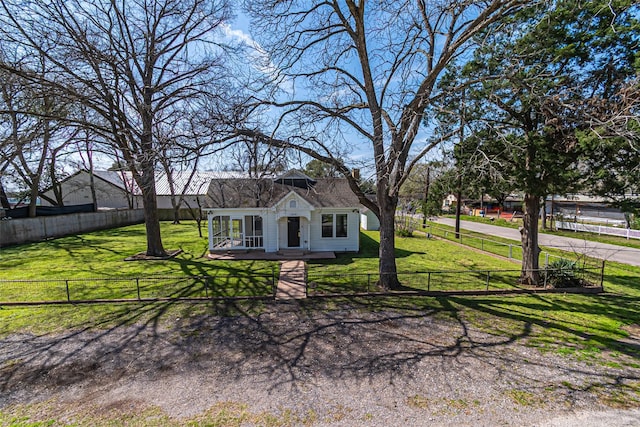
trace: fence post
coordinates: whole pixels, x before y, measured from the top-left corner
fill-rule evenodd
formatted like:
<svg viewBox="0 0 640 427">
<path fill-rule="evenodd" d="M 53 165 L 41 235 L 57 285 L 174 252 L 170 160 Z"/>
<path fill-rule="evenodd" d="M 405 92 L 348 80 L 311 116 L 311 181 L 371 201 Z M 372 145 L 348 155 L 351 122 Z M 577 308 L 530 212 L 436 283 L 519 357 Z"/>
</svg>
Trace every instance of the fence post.
<svg viewBox="0 0 640 427">
<path fill-rule="evenodd" d="M 206 298 L 208 298 L 208 290 L 209 276 L 205 276 L 204 279 L 205 297 Z"/>
<path fill-rule="evenodd" d="M 277 289 L 277 283 L 276 279 L 275 266 L 272 266 L 272 287 L 274 295 L 275 296 Z"/>
<path fill-rule="evenodd" d="M 513 252 L 512 254 L 513 246 L 512 244 L 509 244 L 509 256 L 508 254 L 509 259 L 512 259 L 513 257 Z"/>
<path fill-rule="evenodd" d="M 429 293 L 430 289 L 431 275 L 431 272 L 428 272 L 428 285 L 427 290 Z"/>
<path fill-rule="evenodd" d="M 547 268 L 549 264 L 549 253 L 547 252 L 545 252 L 545 268 Z"/>
<path fill-rule="evenodd" d="M 481 250 L 484 251 L 484 239 L 481 239 Z"/>
<path fill-rule="evenodd" d="M 369 272 L 367 275 L 367 291 L 369 294 L 370 290 L 371 276 L 371 275 Z"/>
<path fill-rule="evenodd" d="M 603 259 L 602 261 L 601 270 L 600 285 L 602 289 L 603 293 L 604 291 L 603 283 L 604 279 L 605 265 L 605 260 Z"/>
<path fill-rule="evenodd" d="M 486 286 L 486 291 L 490 290 L 489 289 L 490 277 L 490 272 L 488 269 L 487 273 Z"/>
<path fill-rule="evenodd" d="M 138 277 L 136 277 L 136 290 L 138 294 L 138 301 L 140 301 L 140 278 Z"/>
<path fill-rule="evenodd" d="M 546 266 L 545 269 L 545 271 L 543 271 L 544 282 L 543 283 L 543 288 L 545 288 L 546 290 L 547 284 L 548 270 L 548 266 Z"/>
<path fill-rule="evenodd" d="M 66 293 L 67 297 L 67 301 L 69 302 L 71 301 L 70 298 L 69 281 L 68 278 L 67 280 L 65 280 Z"/>
</svg>

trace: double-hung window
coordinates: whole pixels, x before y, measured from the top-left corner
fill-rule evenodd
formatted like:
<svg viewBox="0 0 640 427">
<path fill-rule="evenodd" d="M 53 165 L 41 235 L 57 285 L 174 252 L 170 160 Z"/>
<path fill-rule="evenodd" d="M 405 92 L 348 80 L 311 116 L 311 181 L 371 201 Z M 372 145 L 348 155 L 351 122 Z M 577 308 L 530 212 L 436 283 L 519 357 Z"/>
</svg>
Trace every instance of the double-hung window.
<svg viewBox="0 0 640 427">
<path fill-rule="evenodd" d="M 347 223 L 347 214 L 321 214 L 322 230 L 322 238 L 346 237 L 348 236 L 347 232 L 348 228 Z"/>
</svg>

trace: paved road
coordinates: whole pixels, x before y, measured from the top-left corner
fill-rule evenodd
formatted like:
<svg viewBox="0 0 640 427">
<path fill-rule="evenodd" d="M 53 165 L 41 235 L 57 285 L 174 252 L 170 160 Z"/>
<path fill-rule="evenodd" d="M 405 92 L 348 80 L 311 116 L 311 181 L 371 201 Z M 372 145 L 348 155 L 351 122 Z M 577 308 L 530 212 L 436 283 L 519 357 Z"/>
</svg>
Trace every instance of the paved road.
<svg viewBox="0 0 640 427">
<path fill-rule="evenodd" d="M 631 248 L 609 244 L 589 241 L 583 239 L 558 236 L 539 233 L 539 245 L 543 247 L 556 248 L 588 255 L 593 257 L 632 265 L 636 266 L 640 266 L 640 249 Z M 520 241 L 520 235 L 519 230 L 487 224 L 468 221 L 461 221 L 461 228 L 499 237 Z M 438 218 L 436 222 L 452 226 L 455 226 L 455 219 L 451 218 Z"/>
</svg>

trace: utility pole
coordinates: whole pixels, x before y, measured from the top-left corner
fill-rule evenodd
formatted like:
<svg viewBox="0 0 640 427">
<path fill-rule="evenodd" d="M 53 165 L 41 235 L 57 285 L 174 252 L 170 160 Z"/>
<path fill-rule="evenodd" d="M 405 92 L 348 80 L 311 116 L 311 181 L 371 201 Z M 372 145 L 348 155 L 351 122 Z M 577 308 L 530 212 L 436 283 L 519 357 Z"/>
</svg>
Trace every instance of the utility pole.
<svg viewBox="0 0 640 427">
<path fill-rule="evenodd" d="M 429 193 L 430 181 L 430 165 L 428 165 L 426 171 L 426 181 L 424 197 L 423 210 L 423 228 L 426 227 L 427 211 L 427 205 Z"/>
<path fill-rule="evenodd" d="M 456 239 L 460 239 L 460 219 L 461 213 L 462 191 L 462 177 L 463 171 L 460 164 L 460 161 L 457 162 L 458 175 L 457 192 L 456 196 L 457 200 L 456 205 L 455 233 Z M 459 143 L 462 144 L 464 140 L 465 112 L 465 89 L 463 88 L 461 99 L 460 129 L 460 139 Z"/>
</svg>

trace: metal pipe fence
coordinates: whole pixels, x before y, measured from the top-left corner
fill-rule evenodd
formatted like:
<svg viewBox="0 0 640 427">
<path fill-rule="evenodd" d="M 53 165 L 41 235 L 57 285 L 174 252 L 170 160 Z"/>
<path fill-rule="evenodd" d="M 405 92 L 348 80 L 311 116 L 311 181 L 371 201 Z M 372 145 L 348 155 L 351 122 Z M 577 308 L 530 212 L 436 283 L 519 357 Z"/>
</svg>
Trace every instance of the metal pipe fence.
<svg viewBox="0 0 640 427">
<path fill-rule="evenodd" d="M 410 272 L 399 272 L 397 275 L 404 291 L 420 293 L 478 292 L 503 291 L 503 292 L 527 290 L 526 291 L 556 288 L 560 288 L 564 285 L 556 278 L 563 277 L 566 285 L 572 284 L 579 287 L 592 288 L 602 288 L 603 284 L 604 263 L 599 267 L 543 268 L 536 270 L 540 278 L 540 285 L 536 287 L 523 286 L 518 284 L 522 269 L 468 270 L 453 270 Z M 381 291 L 378 285 L 381 275 L 374 273 L 365 274 L 359 273 L 317 273 L 309 272 L 308 277 L 308 295 L 313 296 L 339 294 L 337 295 L 361 294 Z"/>
<path fill-rule="evenodd" d="M 519 243 L 514 244 L 502 242 L 482 237 L 468 233 L 459 232 L 457 238 L 455 232 L 449 229 L 436 226 L 429 223 L 423 231 L 427 233 L 427 237 L 434 236 L 442 238 L 446 240 L 454 241 L 458 243 L 510 259 L 518 261 L 522 261 L 522 249 Z M 539 262 L 546 268 L 555 261 L 567 259 L 566 256 L 555 255 L 545 251 L 540 251 Z M 592 267 L 596 267 L 600 260 L 593 259 L 589 261 L 588 257 L 581 256 L 580 258 L 583 263 L 590 262 Z"/>
<path fill-rule="evenodd" d="M 58 279 L 26 280 L 0 280 L 0 304 L 21 303 L 55 303 L 113 301 L 183 300 L 266 297 L 272 297 L 275 293 L 277 278 L 274 271 L 270 274 L 252 274 L 244 276 L 232 275 L 198 276 L 164 276 Z"/>
</svg>

